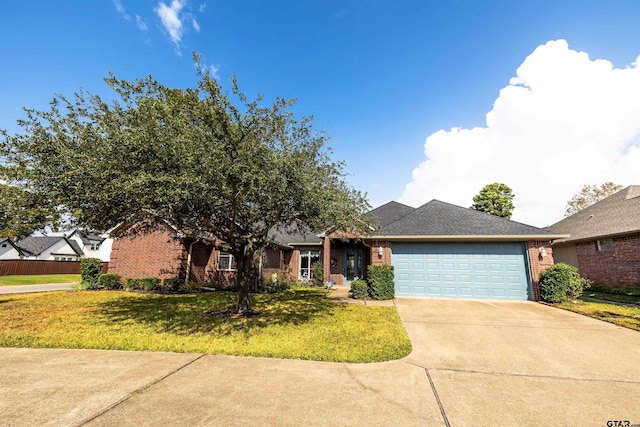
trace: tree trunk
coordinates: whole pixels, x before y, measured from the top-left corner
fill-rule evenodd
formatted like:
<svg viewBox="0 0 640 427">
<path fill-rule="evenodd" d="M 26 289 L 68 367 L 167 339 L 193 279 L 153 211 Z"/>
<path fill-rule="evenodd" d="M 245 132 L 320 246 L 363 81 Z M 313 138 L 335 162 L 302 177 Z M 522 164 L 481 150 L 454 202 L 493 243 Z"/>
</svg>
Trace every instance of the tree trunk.
<svg viewBox="0 0 640 427">
<path fill-rule="evenodd" d="M 237 272 L 236 285 L 238 298 L 237 299 L 237 312 L 241 314 L 249 312 L 251 309 L 251 305 L 249 295 L 249 291 L 251 286 L 251 282 L 253 263 L 253 251 L 246 247 L 236 256 L 236 264 Z"/>
</svg>

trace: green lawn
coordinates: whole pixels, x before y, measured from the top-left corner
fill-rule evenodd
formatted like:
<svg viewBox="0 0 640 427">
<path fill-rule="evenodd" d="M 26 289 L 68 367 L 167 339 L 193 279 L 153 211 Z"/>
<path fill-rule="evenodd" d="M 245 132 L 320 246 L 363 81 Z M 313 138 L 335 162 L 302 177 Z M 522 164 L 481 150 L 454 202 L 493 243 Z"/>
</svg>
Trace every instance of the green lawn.
<svg viewBox="0 0 640 427">
<path fill-rule="evenodd" d="M 619 287 L 611 287 L 594 285 L 583 292 L 583 296 L 610 301 L 626 303 L 638 305 L 640 306 L 640 289 Z"/>
<path fill-rule="evenodd" d="M 557 305 L 558 307 L 611 323 L 621 326 L 640 331 L 640 307 L 630 307 L 604 303 L 584 301 L 578 301 L 576 302 L 568 302 Z"/>
<path fill-rule="evenodd" d="M 236 294 L 228 292 L 182 295 L 139 294 L 115 291 L 78 291 L 0 296 L 0 347 L 40 347 L 139 350 L 222 354 L 301 359 L 340 362 L 371 362 L 398 359 L 410 353 L 411 345 L 395 307 L 372 307 L 337 303 L 326 299 L 322 290 L 298 289 L 276 294 L 252 295 L 253 308 L 259 315 L 245 318 L 231 318 L 212 313 L 235 303 Z"/>
<path fill-rule="evenodd" d="M 51 274 L 49 275 L 14 275 L 0 276 L 0 286 L 8 286 L 23 285 L 40 284 L 65 283 L 80 282 L 81 279 L 80 274 Z"/>
</svg>

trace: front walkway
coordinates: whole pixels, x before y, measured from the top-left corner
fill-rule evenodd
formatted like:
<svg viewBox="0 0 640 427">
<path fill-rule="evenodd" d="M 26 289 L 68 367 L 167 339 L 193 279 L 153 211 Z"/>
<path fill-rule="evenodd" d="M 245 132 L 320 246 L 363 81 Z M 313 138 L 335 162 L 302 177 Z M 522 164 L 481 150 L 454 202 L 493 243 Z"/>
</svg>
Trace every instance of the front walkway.
<svg viewBox="0 0 640 427">
<path fill-rule="evenodd" d="M 359 300 L 351 298 L 350 293 L 350 285 L 335 285 L 328 291 L 327 298 L 336 302 L 354 304 L 358 305 L 379 306 L 394 306 L 394 300 L 387 300 L 379 301 L 370 299 L 364 300 Z"/>
</svg>

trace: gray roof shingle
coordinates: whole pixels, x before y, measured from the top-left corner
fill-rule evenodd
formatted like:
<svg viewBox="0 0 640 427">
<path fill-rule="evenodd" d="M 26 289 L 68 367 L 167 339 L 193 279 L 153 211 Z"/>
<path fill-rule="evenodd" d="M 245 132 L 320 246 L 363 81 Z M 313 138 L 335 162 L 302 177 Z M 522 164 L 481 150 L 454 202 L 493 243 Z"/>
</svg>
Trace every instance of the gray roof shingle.
<svg viewBox="0 0 640 427">
<path fill-rule="evenodd" d="M 375 221 L 377 226 L 384 227 L 415 211 L 415 208 L 393 201 L 391 201 L 369 212 Z"/>
<path fill-rule="evenodd" d="M 377 236 L 483 236 L 548 236 L 552 239 L 554 234 L 548 231 L 474 210 L 436 200 L 432 200 L 397 220 L 385 226 L 378 232 L 373 234 Z"/>
<path fill-rule="evenodd" d="M 640 233 L 640 185 L 629 186 L 610 196 L 548 227 L 549 231 L 557 233 L 570 234 L 569 238 L 557 242 L 573 242 L 583 240 L 591 240 L 601 237 L 617 236 L 636 233 Z"/>
<path fill-rule="evenodd" d="M 83 252 L 75 241 L 71 241 L 65 237 L 47 236 L 29 236 L 16 243 L 16 246 L 20 248 L 20 249 L 33 255 L 38 255 L 61 240 L 65 240 L 68 245 L 73 249 L 76 254 L 80 256 Z"/>
</svg>

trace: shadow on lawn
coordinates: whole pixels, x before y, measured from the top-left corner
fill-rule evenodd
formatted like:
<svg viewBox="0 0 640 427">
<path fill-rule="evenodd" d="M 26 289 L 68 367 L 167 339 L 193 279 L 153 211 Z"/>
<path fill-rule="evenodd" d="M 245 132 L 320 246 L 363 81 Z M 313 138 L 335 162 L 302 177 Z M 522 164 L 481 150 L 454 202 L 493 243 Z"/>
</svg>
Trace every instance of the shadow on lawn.
<svg viewBox="0 0 640 427">
<path fill-rule="evenodd" d="M 272 325 L 299 325 L 321 317 L 332 316 L 338 311 L 345 309 L 344 305 L 326 300 L 323 293 L 316 290 L 293 290 L 275 294 L 251 294 L 252 308 L 258 315 L 249 317 L 232 317 L 212 313 L 234 305 L 236 301 L 236 294 L 231 292 L 219 292 L 190 295 L 150 295 L 140 298 L 123 297 L 101 303 L 97 313 L 104 323 L 135 323 L 153 327 L 158 333 L 167 332 L 178 334 L 213 333 L 220 335 L 228 335 L 239 332 L 250 335 Z"/>
</svg>

